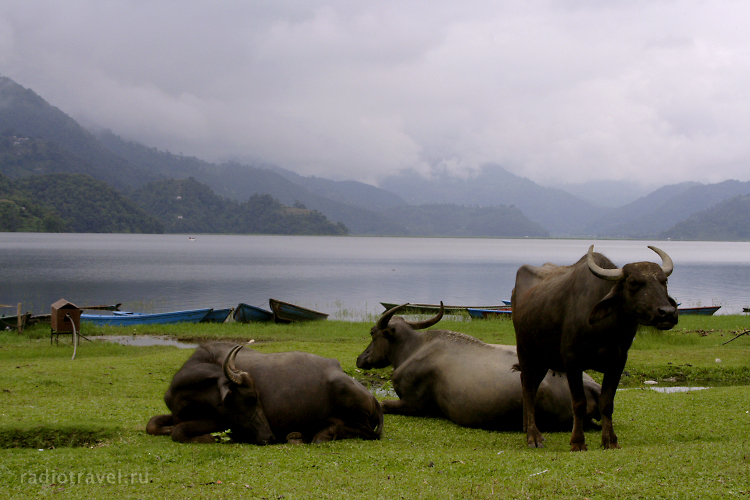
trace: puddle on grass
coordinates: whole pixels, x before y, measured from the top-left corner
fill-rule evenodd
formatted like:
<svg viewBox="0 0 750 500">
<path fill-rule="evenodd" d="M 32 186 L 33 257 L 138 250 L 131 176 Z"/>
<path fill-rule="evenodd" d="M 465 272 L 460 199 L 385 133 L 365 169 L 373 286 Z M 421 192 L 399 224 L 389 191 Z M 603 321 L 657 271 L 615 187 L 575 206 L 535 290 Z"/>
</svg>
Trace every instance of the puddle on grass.
<svg viewBox="0 0 750 500">
<path fill-rule="evenodd" d="M 156 336 L 141 335 L 137 336 L 97 336 L 87 337 L 91 340 L 98 340 L 117 343 L 121 345 L 140 346 L 173 346 L 185 349 L 193 349 L 199 346 L 198 344 L 183 342 L 167 336 Z"/>
<path fill-rule="evenodd" d="M 709 387 L 703 387 L 697 386 L 695 387 L 678 386 L 674 387 L 649 387 L 649 389 L 662 393 L 668 393 L 666 394 L 694 391 L 709 389 Z"/>
</svg>

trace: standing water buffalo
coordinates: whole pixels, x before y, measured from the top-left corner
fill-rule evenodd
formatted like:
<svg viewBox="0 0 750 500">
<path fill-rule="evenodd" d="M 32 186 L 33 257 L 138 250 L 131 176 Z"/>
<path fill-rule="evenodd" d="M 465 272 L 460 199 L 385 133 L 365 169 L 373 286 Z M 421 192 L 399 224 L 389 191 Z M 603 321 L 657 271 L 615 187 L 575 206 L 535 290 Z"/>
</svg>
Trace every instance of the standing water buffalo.
<svg viewBox="0 0 750 500">
<path fill-rule="evenodd" d="M 420 322 L 409 322 L 400 317 L 392 317 L 403 305 L 387 310 L 371 330 L 371 343 L 357 359 L 357 366 L 362 369 L 379 368 L 393 365 L 392 383 L 400 400 L 382 402 L 384 412 L 416 416 L 430 416 L 445 417 L 460 425 L 495 430 L 521 430 L 523 404 L 520 374 L 513 369 L 518 360 L 514 346 L 491 346 L 465 334 L 444 330 L 417 331 L 436 324 L 443 316 L 442 302 L 440 311 L 434 318 Z M 551 428 L 570 429 L 573 419 L 570 395 L 564 374 L 549 373 L 541 385 L 537 405 L 540 419 Z M 588 400 L 588 416 L 599 419 L 598 404 L 600 386 L 589 377 L 585 381 L 585 389 Z"/>
<path fill-rule="evenodd" d="M 232 440 L 266 445 L 276 441 L 276 436 L 286 437 L 285 441 L 315 443 L 347 438 L 380 439 L 383 425 L 383 413 L 380 404 L 362 385 L 343 372 L 337 360 L 302 352 L 260 353 L 249 348 L 239 352 L 242 346 L 228 343 L 217 342 L 199 346 L 174 377 L 164 397 L 171 414 L 154 416 L 147 424 L 147 433 L 157 435 L 171 435 L 173 440 L 181 442 L 209 443 L 215 441 L 211 433 L 231 429 Z"/>
<path fill-rule="evenodd" d="M 619 269 L 605 256 L 593 252 L 593 244 L 587 254 L 571 266 L 544 265 L 540 267 L 525 265 L 518 270 L 512 297 L 513 320 L 516 334 L 520 370 L 522 374 L 524 405 L 524 423 L 529 447 L 542 447 L 543 438 L 537 426 L 534 403 L 539 396 L 537 390 L 548 369 L 566 372 L 573 402 L 574 424 L 570 443 L 572 451 L 586 450 L 583 423 L 589 410 L 582 380 L 583 370 L 592 369 L 604 373 L 599 403 L 602 421 L 602 445 L 605 449 L 620 448 L 612 425 L 613 399 L 639 324 L 664 330 L 672 328 L 678 321 L 677 304 L 667 293 L 667 278 L 673 270 L 672 260 L 664 251 L 652 246 L 648 246 L 662 258 L 662 266 L 649 262 L 630 263 Z"/>
</svg>

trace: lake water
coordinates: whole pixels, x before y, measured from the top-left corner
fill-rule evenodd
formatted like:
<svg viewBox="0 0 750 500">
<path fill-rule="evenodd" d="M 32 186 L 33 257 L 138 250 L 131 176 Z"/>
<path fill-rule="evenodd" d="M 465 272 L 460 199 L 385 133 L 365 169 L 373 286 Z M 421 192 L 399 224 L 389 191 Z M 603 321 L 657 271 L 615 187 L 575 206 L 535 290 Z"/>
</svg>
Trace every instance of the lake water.
<svg viewBox="0 0 750 500">
<path fill-rule="evenodd" d="M 329 313 L 333 319 L 367 320 L 383 311 L 379 302 L 423 302 L 468 305 L 497 304 L 510 297 L 517 268 L 524 263 L 540 265 L 546 262 L 569 265 L 585 254 L 590 244 L 619 265 L 644 259 L 659 262 L 658 256 L 646 247 L 654 242 L 623 240 L 563 240 L 428 238 L 197 235 L 193 241 L 184 235 L 70 234 L 0 233 L 0 303 L 8 305 L 23 304 L 22 309 L 38 313 L 49 313 L 51 304 L 62 297 L 80 306 L 123 303 L 122 309 L 143 312 L 160 312 L 206 307 L 229 307 L 243 302 L 267 308 L 270 297 Z M 680 242 L 662 241 L 655 244 L 670 254 L 676 267 L 669 281 L 669 293 L 684 306 L 721 305 L 720 314 L 737 314 L 750 305 L 750 242 Z M 1 309 L 0 314 L 15 314 L 15 309 Z"/>
</svg>

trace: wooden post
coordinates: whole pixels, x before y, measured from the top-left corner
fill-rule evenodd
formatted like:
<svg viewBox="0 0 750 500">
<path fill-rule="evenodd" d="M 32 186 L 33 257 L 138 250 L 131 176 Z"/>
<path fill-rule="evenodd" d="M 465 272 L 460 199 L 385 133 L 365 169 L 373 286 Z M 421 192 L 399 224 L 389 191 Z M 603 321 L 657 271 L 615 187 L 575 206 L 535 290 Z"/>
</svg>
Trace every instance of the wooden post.
<svg viewBox="0 0 750 500">
<path fill-rule="evenodd" d="M 18 332 L 19 334 L 23 332 L 23 320 L 21 312 L 22 303 L 18 303 L 17 308 L 17 324 Z"/>
</svg>

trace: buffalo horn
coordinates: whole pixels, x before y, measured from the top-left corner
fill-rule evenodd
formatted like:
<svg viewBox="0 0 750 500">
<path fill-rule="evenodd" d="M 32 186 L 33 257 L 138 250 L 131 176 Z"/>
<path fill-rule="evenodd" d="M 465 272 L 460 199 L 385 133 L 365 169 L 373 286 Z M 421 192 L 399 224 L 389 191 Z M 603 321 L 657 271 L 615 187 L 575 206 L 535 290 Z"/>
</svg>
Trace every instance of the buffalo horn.
<svg viewBox="0 0 750 500">
<path fill-rule="evenodd" d="M 379 330 L 383 330 L 387 328 L 390 320 L 395 313 L 396 312 L 406 306 L 409 303 L 396 306 L 384 312 L 380 319 L 378 320 L 377 327 Z"/>
<path fill-rule="evenodd" d="M 617 281 L 623 278 L 623 272 L 621 268 L 611 269 L 603 269 L 594 262 L 593 253 L 594 245 L 591 245 L 588 251 L 587 258 L 588 267 L 594 275 L 604 280 Z"/>
<path fill-rule="evenodd" d="M 246 374 L 238 370 L 235 365 L 235 359 L 238 352 L 243 346 L 241 345 L 235 345 L 230 351 L 227 355 L 223 363 L 223 370 L 226 377 L 234 383 L 240 385 L 242 384 L 241 376 Z"/>
<path fill-rule="evenodd" d="M 668 276 L 672 273 L 673 269 L 673 262 L 667 253 L 660 249 L 656 247 L 652 246 L 647 246 L 652 250 L 658 254 L 662 260 L 662 264 L 661 267 L 666 276 Z"/>
<path fill-rule="evenodd" d="M 444 310 L 443 302 L 441 300 L 440 305 L 440 309 L 437 315 L 432 318 L 423 321 L 415 322 L 406 322 L 415 330 L 427 328 L 439 322 L 443 316 Z"/>
</svg>

